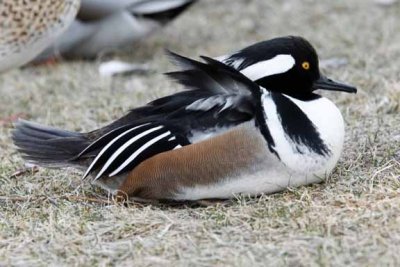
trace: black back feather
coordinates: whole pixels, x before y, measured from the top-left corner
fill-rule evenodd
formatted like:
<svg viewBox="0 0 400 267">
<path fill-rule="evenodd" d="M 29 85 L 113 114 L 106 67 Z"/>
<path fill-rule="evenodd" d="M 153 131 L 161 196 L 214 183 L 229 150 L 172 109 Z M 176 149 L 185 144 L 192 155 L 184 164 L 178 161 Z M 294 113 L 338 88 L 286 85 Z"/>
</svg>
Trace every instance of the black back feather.
<svg viewBox="0 0 400 267">
<path fill-rule="evenodd" d="M 168 120 L 169 124 L 175 126 L 178 134 L 189 138 L 193 131 L 201 131 L 218 127 L 231 127 L 254 118 L 257 102 L 259 98 L 259 87 L 245 76 L 233 68 L 213 59 L 206 57 L 202 57 L 206 63 L 193 60 L 168 51 L 167 53 L 174 62 L 185 70 L 167 73 L 165 74 L 184 86 L 188 90 L 154 100 L 145 106 L 134 109 L 120 119 L 101 129 L 95 131 L 87 134 L 93 139 L 96 139 L 108 132 L 125 124 L 138 123 L 144 123 L 150 121 L 159 122 Z M 192 105 L 197 101 L 200 102 L 209 103 L 209 109 L 196 109 L 196 105 Z"/>
</svg>

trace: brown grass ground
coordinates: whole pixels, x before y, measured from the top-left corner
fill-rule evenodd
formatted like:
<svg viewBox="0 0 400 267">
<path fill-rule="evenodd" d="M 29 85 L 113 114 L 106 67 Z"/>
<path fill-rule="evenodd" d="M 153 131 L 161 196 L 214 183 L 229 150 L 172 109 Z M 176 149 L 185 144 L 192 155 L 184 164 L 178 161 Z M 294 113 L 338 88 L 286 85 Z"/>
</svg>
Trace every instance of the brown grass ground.
<svg viewBox="0 0 400 267">
<path fill-rule="evenodd" d="M 240 198 L 223 205 L 196 208 L 155 205 L 132 205 L 125 207 L 89 201 L 104 198 L 105 193 L 82 182 L 78 172 L 40 169 L 35 173 L 25 173 L 14 178 L 12 174 L 24 166 L 9 139 L 11 125 L 3 121 L 0 126 L 0 265 L 35 266 L 62 265 L 139 266 L 218 266 L 229 265 L 240 266 L 259 265 L 279 266 L 354 265 L 371 266 L 400 264 L 400 119 L 399 115 L 400 107 L 400 3 L 383 8 L 371 0 L 335 1 L 297 0 L 289 1 L 267 0 L 240 1 L 224 0 L 202 0 L 199 4 L 172 24 L 163 32 L 128 53 L 113 56 L 138 62 L 149 60 L 155 73 L 148 75 L 111 78 L 100 78 L 97 71 L 97 63 L 79 62 L 65 63 L 52 67 L 28 68 L 7 73 L 0 77 L 0 112 L 2 119 L 17 113 L 28 119 L 77 131 L 93 129 L 121 115 L 128 109 L 180 89 L 160 74 L 173 69 L 162 52 L 165 47 L 192 57 L 202 54 L 216 56 L 268 38 L 290 34 L 306 36 L 316 47 L 322 59 L 345 58 L 349 64 L 339 68 L 326 67 L 325 72 L 335 78 L 357 85 L 359 89 L 358 95 L 328 94 L 339 106 L 346 120 L 347 136 L 343 155 L 335 171 L 325 183 L 291 190 L 287 192 L 259 198 Z"/>
</svg>

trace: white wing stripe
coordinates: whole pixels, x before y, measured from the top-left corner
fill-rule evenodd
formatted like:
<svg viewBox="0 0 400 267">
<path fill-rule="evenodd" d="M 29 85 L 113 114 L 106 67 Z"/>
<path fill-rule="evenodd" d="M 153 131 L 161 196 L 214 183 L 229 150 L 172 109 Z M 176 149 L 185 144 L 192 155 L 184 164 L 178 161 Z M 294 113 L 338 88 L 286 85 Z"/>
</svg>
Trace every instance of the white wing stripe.
<svg viewBox="0 0 400 267">
<path fill-rule="evenodd" d="M 156 137 L 149 141 L 138 149 L 118 168 L 109 175 L 109 177 L 111 177 L 117 174 L 133 161 L 135 158 L 148 148 L 162 139 L 166 137 L 172 133 L 169 131 L 165 133 Z"/>
<path fill-rule="evenodd" d="M 121 126 L 120 128 L 115 128 L 117 129 L 112 130 L 101 136 L 94 141 L 81 152 L 80 153 L 78 157 L 84 154 L 85 154 L 86 151 L 94 145 L 92 144 L 94 144 L 100 140 L 108 136 L 113 134 L 115 130 L 116 131 L 120 129 L 121 128 L 125 126 Z M 138 127 L 144 126 L 149 124 L 151 123 L 145 123 L 145 124 L 137 126 Z"/>
<path fill-rule="evenodd" d="M 150 123 L 146 123 L 135 127 L 124 132 L 119 135 L 110 142 L 103 148 L 92 162 L 91 164 L 85 173 L 82 179 L 85 179 L 92 170 L 93 166 L 95 165 L 98 160 L 110 146 L 125 135 L 134 130 L 140 128 L 149 124 Z M 102 136 L 101 138 L 108 135 L 110 133 L 106 133 L 108 134 Z M 98 141 L 100 139 L 99 137 Z"/>
<path fill-rule="evenodd" d="M 97 175 L 95 179 L 96 180 L 103 175 L 103 174 L 107 169 L 120 154 L 127 148 L 132 144 L 143 137 L 153 132 L 162 128 L 163 128 L 163 126 L 159 126 L 150 129 L 132 138 L 122 146 L 115 152 L 113 154 L 105 164 L 98 174 Z"/>
</svg>

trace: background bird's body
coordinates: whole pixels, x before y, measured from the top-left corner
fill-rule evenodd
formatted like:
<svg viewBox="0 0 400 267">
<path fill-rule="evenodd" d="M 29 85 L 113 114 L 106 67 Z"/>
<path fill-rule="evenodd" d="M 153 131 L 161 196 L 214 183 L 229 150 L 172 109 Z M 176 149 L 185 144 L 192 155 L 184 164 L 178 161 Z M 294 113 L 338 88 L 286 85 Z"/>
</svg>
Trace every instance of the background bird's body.
<svg viewBox="0 0 400 267">
<path fill-rule="evenodd" d="M 37 1 L 29 0 L 25 1 L 19 0 L 5 0 L 0 3 L 0 24 L 1 28 L 0 35 L 0 72 L 23 65 L 31 60 L 48 46 L 65 30 L 74 19 L 79 7 L 80 0 L 67 0 L 63 1 L 49 0 Z"/>
<path fill-rule="evenodd" d="M 35 61 L 45 60 L 53 56 L 61 56 L 65 58 L 93 58 L 102 53 L 107 52 L 126 47 L 144 39 L 165 24 L 176 17 L 194 2 L 194 0 L 147 0 L 143 1 L 133 0 L 111 1 L 83 0 L 78 16 L 65 33 L 51 46 L 46 49 Z"/>
<path fill-rule="evenodd" d="M 112 14 L 118 11 L 122 10 L 130 5 L 141 0 L 118 0 L 114 1 L 108 0 L 83 0 L 80 9 L 78 13 L 78 19 L 85 21 L 91 21 L 100 19 Z"/>
<path fill-rule="evenodd" d="M 148 21 L 139 22 L 127 12 L 120 12 L 108 16 L 107 18 L 94 22 L 86 22 L 78 20 L 74 21 L 61 38 L 54 46 L 46 50 L 37 60 L 47 58 L 54 55 L 59 55 L 66 58 L 93 58 L 103 52 L 112 51 L 133 43 L 146 37 L 160 27 L 156 22 Z"/>
</svg>

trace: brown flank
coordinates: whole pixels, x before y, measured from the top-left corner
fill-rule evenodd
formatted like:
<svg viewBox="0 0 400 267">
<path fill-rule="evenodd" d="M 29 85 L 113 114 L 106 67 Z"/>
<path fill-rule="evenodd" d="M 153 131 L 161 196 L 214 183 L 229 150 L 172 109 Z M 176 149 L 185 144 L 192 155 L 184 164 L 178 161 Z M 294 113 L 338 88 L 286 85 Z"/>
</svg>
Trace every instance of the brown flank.
<svg viewBox="0 0 400 267">
<path fill-rule="evenodd" d="M 207 140 L 178 149 L 159 154 L 143 162 L 130 173 L 119 189 L 121 192 L 116 194 L 121 197 L 126 196 L 137 197 L 151 199 L 171 199 L 182 188 L 187 187 L 191 188 L 197 185 L 205 185 L 217 183 L 228 177 L 234 177 L 240 175 L 244 170 L 249 169 L 262 154 L 265 153 L 265 142 L 260 133 L 252 126 L 245 124 L 218 136 Z"/>
</svg>

